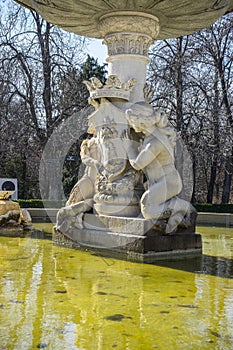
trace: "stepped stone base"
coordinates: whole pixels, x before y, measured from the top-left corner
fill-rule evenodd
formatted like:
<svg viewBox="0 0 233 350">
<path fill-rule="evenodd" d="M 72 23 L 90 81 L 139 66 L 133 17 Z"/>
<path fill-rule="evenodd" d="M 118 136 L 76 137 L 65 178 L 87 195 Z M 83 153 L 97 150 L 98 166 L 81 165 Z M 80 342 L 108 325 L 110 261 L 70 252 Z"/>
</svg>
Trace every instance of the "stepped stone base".
<svg viewBox="0 0 233 350">
<path fill-rule="evenodd" d="M 78 249 L 89 249 L 105 256 L 109 256 L 133 261 L 146 262 L 152 262 L 157 260 L 179 258 L 183 257 L 187 258 L 202 254 L 202 242 L 201 235 L 193 232 L 193 229 L 184 229 L 180 228 L 175 234 L 169 235 L 164 234 L 163 228 L 158 225 L 154 225 L 151 221 L 139 218 L 132 218 L 114 217 L 100 216 L 93 214 L 85 214 L 83 220 L 83 228 L 72 228 L 65 235 L 55 228 L 53 234 L 53 241 L 55 244 Z"/>
</svg>

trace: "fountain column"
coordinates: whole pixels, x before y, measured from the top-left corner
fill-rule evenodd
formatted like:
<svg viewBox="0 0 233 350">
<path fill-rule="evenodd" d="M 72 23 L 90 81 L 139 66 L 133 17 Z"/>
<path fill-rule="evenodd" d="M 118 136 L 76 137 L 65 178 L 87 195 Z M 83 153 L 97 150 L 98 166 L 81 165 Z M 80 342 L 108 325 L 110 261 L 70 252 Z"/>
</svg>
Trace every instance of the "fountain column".
<svg viewBox="0 0 233 350">
<path fill-rule="evenodd" d="M 143 90 L 146 82 L 146 76 L 147 64 L 149 63 L 148 50 L 159 33 L 159 22 L 158 18 L 152 15 L 143 13 L 127 12 L 120 11 L 122 12 L 116 12 L 105 15 L 100 18 L 100 30 L 104 39 L 103 43 L 107 46 L 109 55 L 106 60 L 108 64 L 108 71 L 109 75 L 116 75 L 122 81 L 127 81 L 133 78 L 136 80 L 136 84 L 130 95 L 130 102 L 138 102 L 144 100 L 144 94 Z"/>
</svg>

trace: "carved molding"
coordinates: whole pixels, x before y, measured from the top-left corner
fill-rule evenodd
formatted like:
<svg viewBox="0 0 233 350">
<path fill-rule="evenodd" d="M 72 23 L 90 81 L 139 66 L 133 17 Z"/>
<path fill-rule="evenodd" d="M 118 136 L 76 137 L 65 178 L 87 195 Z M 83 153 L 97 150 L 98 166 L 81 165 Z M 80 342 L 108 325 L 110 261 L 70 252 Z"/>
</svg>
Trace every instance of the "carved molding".
<svg viewBox="0 0 233 350">
<path fill-rule="evenodd" d="M 159 20 L 155 16 L 143 13 L 135 12 L 126 12 L 120 11 L 122 12 L 116 12 L 105 15 L 100 18 L 99 27 L 100 32 L 103 37 L 109 34 L 126 32 L 131 33 L 139 33 L 144 34 L 148 36 L 152 39 L 154 39 L 158 36 L 159 32 Z"/>
<path fill-rule="evenodd" d="M 108 56 L 123 54 L 138 55 L 142 55 L 147 57 L 149 48 L 153 43 L 153 40 L 149 36 L 141 34 L 131 33 L 119 33 L 115 34 L 111 34 L 106 36 L 104 41 L 102 42 L 107 45 L 108 49 Z"/>
</svg>

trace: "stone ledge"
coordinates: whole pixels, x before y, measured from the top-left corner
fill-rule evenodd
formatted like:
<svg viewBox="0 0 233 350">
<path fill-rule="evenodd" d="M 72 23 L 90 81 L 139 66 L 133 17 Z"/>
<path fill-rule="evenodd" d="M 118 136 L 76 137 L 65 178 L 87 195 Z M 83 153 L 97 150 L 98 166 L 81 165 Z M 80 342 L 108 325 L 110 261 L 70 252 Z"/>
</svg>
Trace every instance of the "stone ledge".
<svg viewBox="0 0 233 350">
<path fill-rule="evenodd" d="M 153 226 L 152 220 L 146 220 L 142 218 L 136 218 L 138 217 L 132 218 L 124 217 L 108 216 L 86 213 L 83 218 L 83 224 L 85 229 L 104 231 L 107 232 L 107 231 L 112 232 L 124 234 L 129 234 L 142 236 L 146 234 Z"/>
<path fill-rule="evenodd" d="M 172 258 L 190 257 L 194 255 L 198 255 L 202 253 L 202 240 L 200 234 L 182 234 L 166 235 L 158 234 L 143 236 L 131 235 L 87 229 L 74 229 L 69 233 L 69 237 L 65 236 L 54 228 L 53 237 L 53 243 L 59 245 L 66 247 L 78 249 L 85 249 L 97 252 L 101 251 L 105 256 L 114 255 L 119 258 L 127 258 L 129 260 L 145 262 L 154 260 Z"/>
<path fill-rule="evenodd" d="M 27 209 L 31 216 L 32 220 L 32 222 L 37 223 L 46 222 L 50 223 L 49 222 L 55 223 L 56 221 L 56 216 L 59 209 L 55 208 L 27 208 Z"/>
<path fill-rule="evenodd" d="M 215 226 L 233 227 L 233 214 L 229 213 L 219 213 L 203 212 L 199 212 L 197 218 L 196 224 L 198 225 L 202 225 Z"/>
<path fill-rule="evenodd" d="M 227 213 L 217 213 L 203 212 L 199 212 L 197 218 L 196 224 L 198 225 L 221 226 L 233 227 L 233 214 Z M 27 208 L 32 218 L 33 223 L 34 222 L 51 222 L 55 223 L 56 221 L 56 216 L 58 209 L 54 208 Z"/>
</svg>

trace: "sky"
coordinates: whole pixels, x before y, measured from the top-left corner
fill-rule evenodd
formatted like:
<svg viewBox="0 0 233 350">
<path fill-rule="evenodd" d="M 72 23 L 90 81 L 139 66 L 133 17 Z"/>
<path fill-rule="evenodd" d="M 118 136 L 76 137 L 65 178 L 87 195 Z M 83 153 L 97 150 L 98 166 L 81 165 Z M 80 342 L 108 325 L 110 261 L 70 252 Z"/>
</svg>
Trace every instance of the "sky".
<svg viewBox="0 0 233 350">
<path fill-rule="evenodd" d="M 90 43 L 88 45 L 88 53 L 95 58 L 99 58 L 98 59 L 99 64 L 101 64 L 105 63 L 105 60 L 107 56 L 107 49 L 106 45 L 103 45 L 102 42 L 104 40 L 100 39 L 91 39 Z"/>
</svg>

